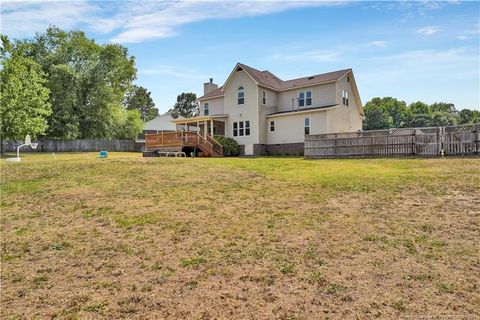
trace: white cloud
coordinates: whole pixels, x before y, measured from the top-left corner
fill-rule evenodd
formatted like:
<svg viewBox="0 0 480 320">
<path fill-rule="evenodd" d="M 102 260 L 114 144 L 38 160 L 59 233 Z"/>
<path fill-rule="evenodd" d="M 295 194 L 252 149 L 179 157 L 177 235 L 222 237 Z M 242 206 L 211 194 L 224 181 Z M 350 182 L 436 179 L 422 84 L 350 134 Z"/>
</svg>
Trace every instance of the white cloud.
<svg viewBox="0 0 480 320">
<path fill-rule="evenodd" d="M 5 1 L 1 9 L 2 19 L 2 32 L 14 37 L 25 37 L 31 36 L 36 32 L 42 32 L 51 24 L 65 29 L 80 28 L 106 34 L 114 33 L 110 41 L 124 43 L 139 42 L 151 39 L 170 37 L 176 35 L 178 27 L 187 24 L 212 19 L 230 19 L 269 14 L 297 8 L 342 5 L 344 1 L 310 1 L 253 0 L 231 1 L 196 0 L 158 1 L 108 1 L 88 2 L 84 0 L 77 1 L 49 1 L 45 2 L 37 1 L 18 2 L 14 1 Z"/>
<path fill-rule="evenodd" d="M 208 76 L 201 74 L 199 74 L 196 70 L 178 67 L 170 65 L 156 65 L 147 69 L 145 68 L 140 69 L 138 72 L 139 75 L 145 75 L 149 76 L 152 75 L 159 76 L 163 76 L 166 78 L 174 78 L 182 80 L 193 80 L 198 81 L 203 79 L 204 80 L 208 79 Z"/>
<path fill-rule="evenodd" d="M 480 24 L 476 24 L 473 28 L 469 30 L 465 30 L 463 33 L 458 36 L 457 35 L 457 39 L 462 40 L 464 40 L 472 38 L 474 36 L 478 35 L 480 32 Z"/>
<path fill-rule="evenodd" d="M 442 29 L 437 26 L 425 26 L 427 27 L 420 28 L 416 30 L 416 34 L 417 33 L 425 35 L 432 35 L 438 32 L 442 31 Z"/>
<path fill-rule="evenodd" d="M 368 43 L 368 46 L 371 46 L 380 48 L 384 48 L 388 47 L 388 43 L 385 41 L 375 40 L 377 41 L 372 41 Z"/>
<path fill-rule="evenodd" d="M 230 19 L 242 17 L 264 15 L 295 8 L 321 6 L 338 4 L 337 2 L 289 1 L 285 2 L 281 1 L 213 1 L 177 1 L 163 7 L 163 8 L 134 16 L 121 28 L 121 32 L 110 40 L 114 42 L 138 42 L 153 38 L 160 38 L 169 37 L 176 34 L 175 29 L 182 25 L 212 19 Z"/>
<path fill-rule="evenodd" d="M 338 60 L 340 53 L 339 51 L 318 50 L 314 50 L 308 51 L 293 49 L 288 51 L 293 53 L 277 53 L 273 54 L 271 58 L 276 60 L 287 61 L 298 61 L 319 62 L 329 62 Z M 285 52 L 285 50 L 281 51 Z"/>
<path fill-rule="evenodd" d="M 70 29 L 78 26 L 78 21 L 89 21 L 94 24 L 95 20 L 90 20 L 96 15 L 97 7 L 84 1 L 76 2 L 56 2 L 52 1 L 38 2 L 19 2 L 7 1 L 2 3 L 1 12 L 1 32 L 13 37 L 27 37 L 32 36 L 37 32 L 43 32 L 49 25 L 54 24 L 59 27 L 66 29 Z"/>
</svg>

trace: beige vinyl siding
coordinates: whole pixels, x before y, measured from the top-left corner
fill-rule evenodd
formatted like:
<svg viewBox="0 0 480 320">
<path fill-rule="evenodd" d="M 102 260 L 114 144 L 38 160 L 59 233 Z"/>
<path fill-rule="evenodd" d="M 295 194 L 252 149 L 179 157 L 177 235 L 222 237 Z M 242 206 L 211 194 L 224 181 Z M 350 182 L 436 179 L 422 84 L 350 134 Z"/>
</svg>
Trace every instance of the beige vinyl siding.
<svg viewBox="0 0 480 320">
<path fill-rule="evenodd" d="M 332 118 L 332 122 L 330 132 L 337 132 L 356 131 L 362 129 L 362 119 L 357 102 L 354 91 L 347 77 L 350 77 L 350 81 L 354 81 L 351 72 L 345 76 L 337 82 L 336 98 L 340 106 L 331 112 L 333 117 L 335 117 L 335 120 Z M 349 94 L 349 107 L 343 105 L 342 96 L 342 90 L 347 90 Z M 333 131 L 333 127 L 337 129 L 337 131 Z"/>
<path fill-rule="evenodd" d="M 214 115 L 225 114 L 224 102 L 224 98 L 222 97 L 216 97 L 218 98 L 213 98 L 208 100 L 204 100 L 200 102 L 200 116 L 204 116 L 204 106 L 207 102 L 209 105 L 209 115 Z"/>
<path fill-rule="evenodd" d="M 317 110 L 317 111 L 289 114 L 276 116 L 267 118 L 268 124 L 272 121 L 275 121 L 275 131 L 271 133 L 268 129 L 267 136 L 267 143 L 270 144 L 299 143 L 304 143 L 304 121 L 305 117 L 310 117 L 310 134 L 318 134 L 327 133 L 327 110 Z"/>
<path fill-rule="evenodd" d="M 226 136 L 233 138 L 241 145 L 250 144 L 255 144 L 259 143 L 258 116 L 258 91 L 256 83 L 243 71 L 239 71 L 234 74 L 227 84 L 224 90 L 225 104 L 225 113 L 229 115 L 226 127 Z M 250 136 L 237 137 L 233 137 L 233 122 L 250 121 Z M 242 105 L 238 105 L 237 100 L 237 91 L 241 85 L 245 91 L 245 103 Z"/>
<path fill-rule="evenodd" d="M 360 116 L 355 107 L 349 106 L 345 106 L 341 105 L 334 108 L 327 110 L 328 114 L 328 133 L 347 132 L 351 132 L 361 130 L 362 122 Z"/>
<path fill-rule="evenodd" d="M 279 93 L 278 102 L 278 111 L 287 111 L 292 110 L 292 99 L 294 99 L 294 110 L 298 110 L 298 96 L 299 92 L 304 92 L 308 90 L 312 91 L 312 107 L 326 106 L 336 104 L 336 88 L 335 83 L 327 83 L 304 88 L 294 89 L 288 91 L 284 91 Z"/>
<path fill-rule="evenodd" d="M 268 119 L 266 119 L 266 116 L 273 113 L 277 111 L 277 100 L 278 94 L 274 91 L 260 87 L 258 89 L 258 93 L 259 125 L 258 129 L 259 135 L 259 144 L 267 144 L 268 139 L 267 136 L 267 131 L 269 130 Z M 265 105 L 263 105 L 263 91 L 265 91 L 267 99 Z"/>
</svg>

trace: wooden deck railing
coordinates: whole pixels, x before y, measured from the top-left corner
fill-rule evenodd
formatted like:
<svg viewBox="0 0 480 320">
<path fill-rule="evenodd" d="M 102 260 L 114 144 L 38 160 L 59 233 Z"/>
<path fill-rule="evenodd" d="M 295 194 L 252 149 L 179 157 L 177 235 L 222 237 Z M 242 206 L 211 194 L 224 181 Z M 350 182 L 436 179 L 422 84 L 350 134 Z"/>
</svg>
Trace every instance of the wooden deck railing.
<svg viewBox="0 0 480 320">
<path fill-rule="evenodd" d="M 183 146 L 199 148 L 204 152 L 208 153 L 212 156 L 223 156 L 223 146 L 214 139 L 211 135 L 207 135 L 207 139 L 196 132 L 182 131 L 176 131 L 172 132 L 166 132 L 150 134 L 145 134 L 145 142 L 146 150 L 158 149 L 164 147 L 183 147 Z"/>
</svg>

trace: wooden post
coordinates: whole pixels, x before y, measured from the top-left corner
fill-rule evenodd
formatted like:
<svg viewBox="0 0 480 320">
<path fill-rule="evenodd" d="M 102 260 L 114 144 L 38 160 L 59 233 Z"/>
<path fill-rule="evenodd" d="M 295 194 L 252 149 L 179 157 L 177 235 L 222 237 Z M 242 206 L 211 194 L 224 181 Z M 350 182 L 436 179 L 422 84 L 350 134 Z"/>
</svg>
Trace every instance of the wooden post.
<svg viewBox="0 0 480 320">
<path fill-rule="evenodd" d="M 207 139 L 207 129 L 206 131 L 207 127 L 208 124 L 206 120 L 204 122 L 204 139 Z"/>
<path fill-rule="evenodd" d="M 210 133 L 213 138 L 213 119 L 210 119 L 211 131 L 210 129 L 211 132 Z"/>
<path fill-rule="evenodd" d="M 336 156 L 337 152 L 337 135 L 335 132 L 334 141 L 334 156 Z"/>
<path fill-rule="evenodd" d="M 416 136 L 415 129 L 413 129 L 412 140 L 412 155 L 415 155 L 416 151 Z"/>
</svg>

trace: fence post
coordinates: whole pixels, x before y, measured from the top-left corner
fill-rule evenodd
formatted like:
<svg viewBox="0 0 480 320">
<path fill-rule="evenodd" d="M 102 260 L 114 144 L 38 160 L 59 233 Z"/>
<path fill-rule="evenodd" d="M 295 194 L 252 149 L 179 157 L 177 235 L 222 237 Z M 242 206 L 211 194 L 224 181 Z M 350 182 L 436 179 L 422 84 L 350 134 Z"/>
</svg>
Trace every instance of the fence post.
<svg viewBox="0 0 480 320">
<path fill-rule="evenodd" d="M 479 154 L 480 152 L 480 140 L 478 138 L 480 137 L 480 133 L 478 129 L 478 125 L 474 125 L 473 131 L 474 139 L 474 141 L 473 139 L 475 149 L 474 152 L 475 154 Z"/>
<path fill-rule="evenodd" d="M 334 141 L 334 156 L 336 156 L 337 152 L 337 135 L 335 132 Z"/>
<path fill-rule="evenodd" d="M 414 128 L 412 136 L 412 155 L 415 155 L 416 153 L 416 132 Z"/>
<path fill-rule="evenodd" d="M 439 153 L 440 155 L 445 154 L 444 139 L 445 141 L 445 131 L 444 127 L 439 127 L 437 128 L 440 140 L 439 142 L 439 146 L 440 148 Z"/>
</svg>

